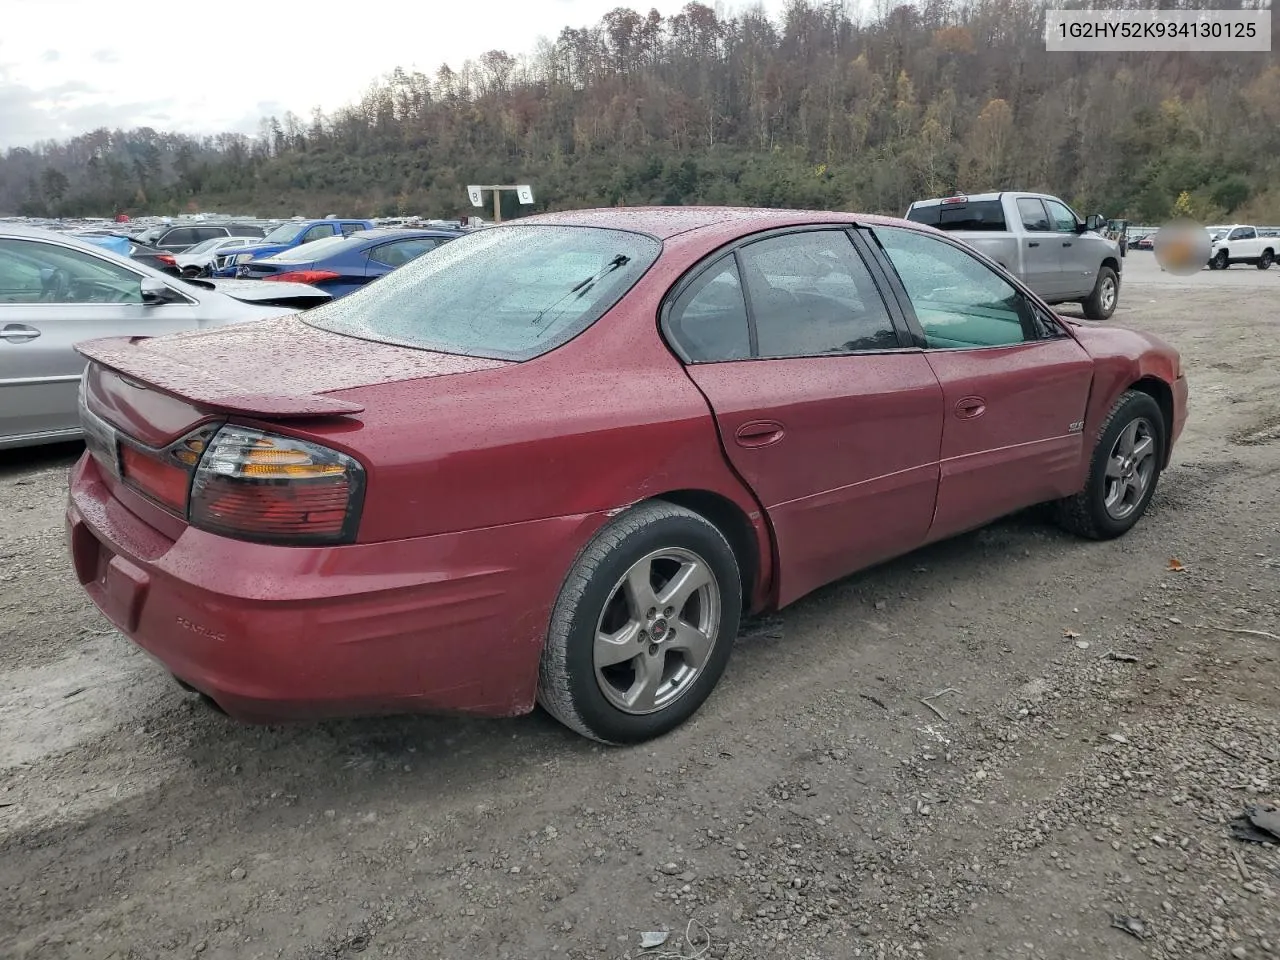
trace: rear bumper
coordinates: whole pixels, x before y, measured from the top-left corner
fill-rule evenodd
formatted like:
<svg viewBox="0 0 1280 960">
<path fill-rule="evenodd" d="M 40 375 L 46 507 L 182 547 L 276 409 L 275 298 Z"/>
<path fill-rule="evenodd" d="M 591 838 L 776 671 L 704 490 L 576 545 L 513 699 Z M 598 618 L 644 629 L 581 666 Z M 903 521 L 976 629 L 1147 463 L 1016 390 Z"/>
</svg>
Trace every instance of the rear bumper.
<svg viewBox="0 0 1280 960">
<path fill-rule="evenodd" d="M 539 658 L 555 596 L 579 546 L 604 520 L 603 514 L 560 518 L 407 540 L 324 548 L 284 547 L 245 543 L 187 527 L 175 541 L 144 522 L 115 498 L 88 454 L 73 467 L 65 524 L 77 576 L 96 606 L 120 630 L 186 684 L 210 697 L 231 716 L 252 722 L 393 713 L 438 712 L 506 716 L 528 712 L 534 704 Z"/>
</svg>

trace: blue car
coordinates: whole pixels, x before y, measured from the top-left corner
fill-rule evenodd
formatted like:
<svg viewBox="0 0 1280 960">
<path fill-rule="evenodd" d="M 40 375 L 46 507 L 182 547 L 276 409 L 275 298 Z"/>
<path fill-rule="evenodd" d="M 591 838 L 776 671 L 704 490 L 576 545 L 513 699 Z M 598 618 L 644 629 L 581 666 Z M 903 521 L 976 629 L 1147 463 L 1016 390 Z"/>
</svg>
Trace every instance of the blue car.
<svg viewBox="0 0 1280 960">
<path fill-rule="evenodd" d="M 345 237 L 336 237 L 320 240 L 264 258 L 256 259 L 238 266 L 237 276 L 243 278 L 297 282 L 318 287 L 335 299 L 352 292 L 423 254 L 461 235 L 461 231 L 433 229 L 375 228 Z"/>
<path fill-rule="evenodd" d="M 374 228 L 373 222 L 368 220 L 325 219 L 288 221 L 273 229 L 259 243 L 230 249 L 216 258 L 211 271 L 213 277 L 228 278 L 237 276 L 237 267 L 250 260 L 274 255 L 278 253 L 327 238 L 343 237 Z"/>
</svg>

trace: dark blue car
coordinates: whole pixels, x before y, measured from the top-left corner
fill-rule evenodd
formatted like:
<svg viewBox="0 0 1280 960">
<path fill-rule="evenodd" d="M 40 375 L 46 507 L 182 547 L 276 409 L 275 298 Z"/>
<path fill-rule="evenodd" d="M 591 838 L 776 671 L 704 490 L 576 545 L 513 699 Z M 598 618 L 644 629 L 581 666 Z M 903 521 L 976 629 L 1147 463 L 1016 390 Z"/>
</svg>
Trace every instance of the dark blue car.
<svg viewBox="0 0 1280 960">
<path fill-rule="evenodd" d="M 348 236 L 323 239 L 261 259 L 257 259 L 238 265 L 238 277 L 255 279 L 300 282 L 320 288 L 336 299 L 354 291 L 415 258 L 459 236 L 462 232 L 434 229 L 376 228 Z"/>
<path fill-rule="evenodd" d="M 255 258 L 268 257 L 290 249 L 337 236 L 345 237 L 375 227 L 371 221 L 327 218 L 323 220 L 294 220 L 281 224 L 268 233 L 260 242 L 227 250 L 216 257 L 211 269 L 212 277 L 227 278 L 238 276 L 237 269 L 239 265 Z"/>
</svg>

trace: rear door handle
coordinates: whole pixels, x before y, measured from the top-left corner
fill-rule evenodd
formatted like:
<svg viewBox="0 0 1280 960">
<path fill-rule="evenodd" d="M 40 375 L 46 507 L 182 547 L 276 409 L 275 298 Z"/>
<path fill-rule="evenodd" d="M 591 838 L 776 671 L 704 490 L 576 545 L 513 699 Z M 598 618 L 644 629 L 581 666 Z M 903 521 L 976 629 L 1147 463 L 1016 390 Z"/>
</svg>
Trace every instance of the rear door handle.
<svg viewBox="0 0 1280 960">
<path fill-rule="evenodd" d="M 954 411 L 956 417 L 960 419 L 972 419 L 982 415 L 985 411 L 985 400 L 978 397 L 969 397 L 959 401 L 956 405 Z"/>
<path fill-rule="evenodd" d="M 785 432 L 783 425 L 775 421 L 750 421 L 740 426 L 735 433 L 735 440 L 741 447 L 754 448 L 770 445 L 782 439 Z"/>
<path fill-rule="evenodd" d="M 40 336 L 41 332 L 36 328 L 23 324 L 10 323 L 5 325 L 0 331 L 0 337 L 11 343 L 20 343 L 32 340 Z"/>
</svg>

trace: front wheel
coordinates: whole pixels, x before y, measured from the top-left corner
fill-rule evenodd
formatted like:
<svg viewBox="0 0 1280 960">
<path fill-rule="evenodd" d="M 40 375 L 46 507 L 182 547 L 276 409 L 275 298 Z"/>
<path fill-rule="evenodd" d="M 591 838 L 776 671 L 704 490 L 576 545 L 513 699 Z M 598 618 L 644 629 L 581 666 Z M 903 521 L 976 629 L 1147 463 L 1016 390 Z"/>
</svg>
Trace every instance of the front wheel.
<svg viewBox="0 0 1280 960">
<path fill-rule="evenodd" d="M 1098 274 L 1094 289 L 1090 295 L 1082 304 L 1085 315 L 1089 320 L 1100 321 L 1108 320 L 1114 312 L 1118 303 L 1119 287 L 1119 278 L 1112 268 L 1103 265 Z"/>
<path fill-rule="evenodd" d="M 662 735 L 683 723 L 705 702 L 725 669 L 738 628 L 742 606 L 742 584 L 736 555 L 721 530 L 700 515 L 666 501 L 652 501 L 627 512 L 602 529 L 577 558 L 557 598 L 540 666 L 538 701 L 550 714 L 581 735 L 609 744 L 637 743 Z"/>
<path fill-rule="evenodd" d="M 1260 270 L 1268 270 L 1274 261 L 1274 253 L 1270 250 L 1265 250 L 1262 254 L 1258 262 L 1257 267 Z"/>
<path fill-rule="evenodd" d="M 1228 252 L 1223 250 L 1216 255 L 1211 262 L 1212 269 L 1223 270 L 1228 269 L 1230 262 Z"/>
<path fill-rule="evenodd" d="M 1104 422 L 1092 456 L 1086 486 L 1080 493 L 1057 503 L 1057 521 L 1066 529 L 1083 537 L 1100 540 L 1118 537 L 1132 528 L 1145 513 L 1161 474 L 1166 433 L 1163 415 L 1156 401 L 1146 393 L 1130 389 L 1120 397 Z"/>
</svg>

